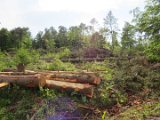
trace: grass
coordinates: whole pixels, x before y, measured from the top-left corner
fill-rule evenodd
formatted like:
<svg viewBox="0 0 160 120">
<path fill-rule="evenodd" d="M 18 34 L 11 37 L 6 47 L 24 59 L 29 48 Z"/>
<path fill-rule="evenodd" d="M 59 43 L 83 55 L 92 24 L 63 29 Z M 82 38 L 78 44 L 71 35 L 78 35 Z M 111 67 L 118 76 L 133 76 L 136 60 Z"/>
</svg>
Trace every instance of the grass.
<svg viewBox="0 0 160 120">
<path fill-rule="evenodd" d="M 113 120 L 118 120 L 116 119 L 121 120 L 144 120 L 150 117 L 159 117 L 160 119 L 160 101 L 154 101 L 152 102 L 146 102 L 142 104 L 130 107 L 126 110 L 122 112 L 118 115 L 115 117 L 109 118 Z"/>
<path fill-rule="evenodd" d="M 25 120 L 31 116 L 32 116 L 33 112 L 34 109 L 37 104 L 36 100 L 40 97 L 40 95 L 36 90 L 24 88 L 17 86 L 13 86 L 11 87 L 1 88 L 0 93 L 0 119 L 3 120 L 21 120 L 21 119 Z"/>
</svg>

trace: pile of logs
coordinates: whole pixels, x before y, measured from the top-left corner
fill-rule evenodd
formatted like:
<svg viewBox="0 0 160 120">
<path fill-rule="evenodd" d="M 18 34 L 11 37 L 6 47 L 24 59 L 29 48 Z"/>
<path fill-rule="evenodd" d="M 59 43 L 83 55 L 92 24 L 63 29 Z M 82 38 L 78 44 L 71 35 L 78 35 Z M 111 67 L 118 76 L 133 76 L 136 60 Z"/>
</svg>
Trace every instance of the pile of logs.
<svg viewBox="0 0 160 120">
<path fill-rule="evenodd" d="M 95 73 L 91 72 L 75 72 L 57 71 L 50 71 L 46 72 L 24 72 L 26 73 L 20 72 L 0 72 L 0 88 L 6 86 L 10 84 L 15 84 L 28 87 L 44 87 L 52 89 L 53 88 L 63 90 L 72 91 L 76 91 L 89 97 L 92 97 L 93 95 L 94 87 L 99 84 L 101 80 Z"/>
</svg>

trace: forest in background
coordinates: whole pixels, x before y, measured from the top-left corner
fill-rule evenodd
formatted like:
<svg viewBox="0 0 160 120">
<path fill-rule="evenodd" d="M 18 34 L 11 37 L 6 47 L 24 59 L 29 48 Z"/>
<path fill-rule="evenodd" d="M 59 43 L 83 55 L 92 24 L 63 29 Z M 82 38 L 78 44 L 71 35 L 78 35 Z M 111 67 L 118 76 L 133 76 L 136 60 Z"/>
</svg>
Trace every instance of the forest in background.
<svg viewBox="0 0 160 120">
<path fill-rule="evenodd" d="M 126 22 L 120 34 L 116 17 L 112 11 L 109 11 L 104 19 L 104 26 L 98 26 L 98 23 L 95 18 L 92 19 L 89 26 L 83 23 L 77 26 L 72 26 L 68 29 L 63 26 L 59 26 L 57 31 L 54 27 L 46 28 L 42 31 L 38 32 L 36 36 L 32 37 L 29 28 L 20 27 L 9 30 L 5 28 L 0 28 L 0 71 L 11 68 L 15 70 L 22 63 L 26 69 L 38 71 L 46 70 L 81 71 L 89 71 L 96 72 L 102 79 L 102 83 L 97 87 L 93 98 L 89 99 L 85 96 L 79 94 L 75 92 L 69 94 L 65 92 L 61 93 L 55 90 L 44 89 L 42 88 L 38 91 L 35 89 L 29 89 L 17 86 L 11 86 L 0 89 L 0 119 L 4 120 L 15 119 L 30 119 L 32 118 L 43 119 L 47 116 L 38 116 L 48 114 L 53 111 L 49 107 L 49 105 L 54 105 L 56 100 L 60 97 L 68 96 L 78 104 L 83 104 L 85 106 L 81 113 L 80 117 L 90 120 L 120 119 L 125 120 L 150 119 L 160 117 L 160 106 L 159 102 L 160 90 L 160 21 L 160 2 L 157 0 L 148 0 L 143 11 L 141 11 L 137 8 L 131 11 L 133 18 L 132 23 Z M 103 58 L 103 62 L 95 61 L 89 62 L 83 61 L 79 63 L 74 63 L 68 62 L 72 58 Z M 50 110 L 45 113 L 42 109 L 45 107 Z M 63 59 L 69 59 L 65 63 Z M 68 109 L 66 110 L 70 111 L 72 110 Z"/>
</svg>

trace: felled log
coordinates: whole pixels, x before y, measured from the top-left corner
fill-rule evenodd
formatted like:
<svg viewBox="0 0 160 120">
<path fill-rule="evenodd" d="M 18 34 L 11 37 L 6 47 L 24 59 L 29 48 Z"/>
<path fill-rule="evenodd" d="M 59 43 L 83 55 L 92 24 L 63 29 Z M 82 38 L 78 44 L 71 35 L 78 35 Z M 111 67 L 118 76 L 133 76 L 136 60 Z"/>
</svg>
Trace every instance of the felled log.
<svg viewBox="0 0 160 120">
<path fill-rule="evenodd" d="M 62 81 L 76 83 L 88 83 L 94 85 L 98 85 L 100 82 L 101 81 L 99 77 L 98 77 L 93 73 L 67 73 L 59 72 L 55 72 L 50 74 L 50 78 L 48 79 L 52 80 L 52 79 L 56 81 Z"/>
<path fill-rule="evenodd" d="M 0 75 L 34 75 L 38 73 L 35 72 L 0 72 Z"/>
<path fill-rule="evenodd" d="M 83 94 L 89 97 L 92 97 L 93 96 L 93 92 L 94 88 L 93 85 L 86 84 L 76 83 L 71 83 L 62 81 L 50 80 L 46 80 L 46 87 L 48 88 L 52 88 L 64 90 L 68 90 L 71 91 L 72 90 L 73 91 L 74 90 Z"/>
<path fill-rule="evenodd" d="M 36 75 L 0 75 L 0 83 L 4 82 L 16 84 L 25 86 L 30 87 L 35 87 L 42 86 L 42 87 L 44 86 L 46 82 L 44 77 L 43 76 L 39 74 L 34 74 Z"/>
<path fill-rule="evenodd" d="M 64 73 L 69 74 L 67 73 L 72 74 L 78 74 L 82 73 L 91 74 L 95 74 L 95 72 L 82 71 L 45 71 L 43 72 L 50 73 Z"/>
<path fill-rule="evenodd" d="M 9 85 L 9 83 L 5 82 L 1 83 L 0 84 L 0 88 L 4 87 Z"/>
</svg>

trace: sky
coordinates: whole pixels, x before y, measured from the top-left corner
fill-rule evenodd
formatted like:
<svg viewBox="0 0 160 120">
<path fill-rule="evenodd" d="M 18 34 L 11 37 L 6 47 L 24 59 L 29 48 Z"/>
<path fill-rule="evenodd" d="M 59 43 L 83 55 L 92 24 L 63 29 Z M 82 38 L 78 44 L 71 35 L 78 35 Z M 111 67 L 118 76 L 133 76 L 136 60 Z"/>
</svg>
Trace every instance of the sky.
<svg viewBox="0 0 160 120">
<path fill-rule="evenodd" d="M 118 20 L 119 29 L 122 29 L 123 26 L 125 21 L 131 22 L 132 16 L 129 12 L 129 11 L 135 9 L 133 8 L 139 7 L 141 11 L 142 10 L 143 10 L 145 4 L 145 0 L 0 0 L 0 28 L 4 27 L 10 29 L 8 30 L 18 27 L 28 27 L 34 37 L 38 31 L 41 31 L 52 26 L 56 28 L 56 29 L 61 25 L 65 26 L 67 28 L 71 26 L 78 25 L 83 22 L 84 23 L 88 25 L 90 24 L 90 19 L 95 18 L 102 27 L 103 25 L 103 20 L 107 14 L 110 10 L 114 13 L 113 14 Z"/>
</svg>

